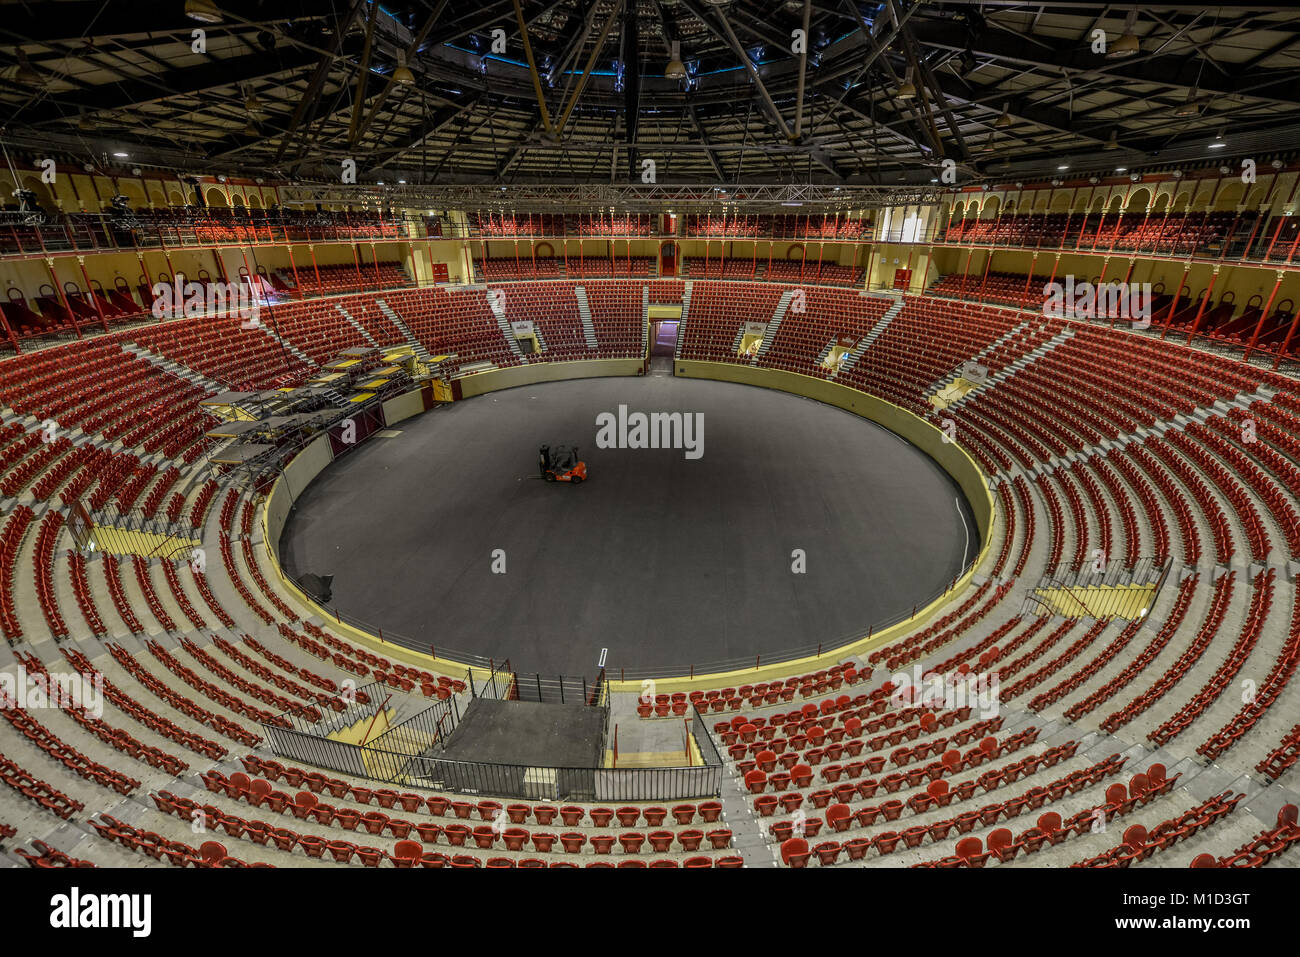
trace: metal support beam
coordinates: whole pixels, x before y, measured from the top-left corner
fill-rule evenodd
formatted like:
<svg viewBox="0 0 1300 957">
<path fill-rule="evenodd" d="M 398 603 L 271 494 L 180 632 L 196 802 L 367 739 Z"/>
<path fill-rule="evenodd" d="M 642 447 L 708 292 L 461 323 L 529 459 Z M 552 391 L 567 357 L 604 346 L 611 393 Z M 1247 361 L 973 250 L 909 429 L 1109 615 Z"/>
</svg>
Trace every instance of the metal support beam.
<svg viewBox="0 0 1300 957">
<path fill-rule="evenodd" d="M 513 6 L 521 33 L 521 37 L 538 106 L 544 127 L 548 135 L 554 137 L 554 131 L 545 100 L 543 89 L 534 58 L 528 33 L 528 29 L 519 0 L 512 0 Z"/>
</svg>

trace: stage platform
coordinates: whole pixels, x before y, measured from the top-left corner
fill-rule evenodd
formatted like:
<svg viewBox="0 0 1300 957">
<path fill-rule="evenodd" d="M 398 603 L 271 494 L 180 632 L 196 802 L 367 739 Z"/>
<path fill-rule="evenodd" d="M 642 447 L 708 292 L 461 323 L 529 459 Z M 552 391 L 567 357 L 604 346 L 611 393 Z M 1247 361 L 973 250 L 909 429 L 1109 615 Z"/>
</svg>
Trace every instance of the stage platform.
<svg viewBox="0 0 1300 957">
<path fill-rule="evenodd" d="M 447 749 L 436 756 L 444 759 L 541 767 L 595 768 L 601 765 L 605 710 L 595 707 L 519 701 L 503 701 L 475 698 L 465 710 L 455 731 L 449 736 Z"/>
</svg>

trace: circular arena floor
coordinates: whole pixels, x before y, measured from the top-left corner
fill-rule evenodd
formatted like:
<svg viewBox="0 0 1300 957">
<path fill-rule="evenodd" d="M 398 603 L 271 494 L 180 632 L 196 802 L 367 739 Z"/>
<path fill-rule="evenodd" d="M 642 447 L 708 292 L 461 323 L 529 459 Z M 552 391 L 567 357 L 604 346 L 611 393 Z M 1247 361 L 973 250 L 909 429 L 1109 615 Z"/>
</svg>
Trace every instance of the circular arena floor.
<svg viewBox="0 0 1300 957">
<path fill-rule="evenodd" d="M 603 647 L 611 673 L 664 669 L 716 670 L 724 661 L 774 655 L 824 642 L 831 647 L 932 599 L 979 550 L 978 532 L 956 485 L 925 455 L 875 423 L 810 400 L 762 388 L 665 376 L 549 382 L 480 396 L 399 424 L 397 437 L 377 437 L 326 469 L 300 498 L 281 539 L 281 559 L 288 574 L 334 574 L 334 603 L 341 611 L 416 647 L 508 658 L 516 671 L 593 676 Z M 690 461 L 680 449 L 597 449 L 596 416 L 624 404 L 630 410 L 704 413 L 703 455 Z M 544 483 L 537 475 L 537 446 L 542 443 L 577 445 L 591 475 L 581 486 Z M 806 572 L 793 573 L 795 548 L 806 556 Z M 493 573 L 496 549 L 504 550 L 505 574 Z"/>
</svg>

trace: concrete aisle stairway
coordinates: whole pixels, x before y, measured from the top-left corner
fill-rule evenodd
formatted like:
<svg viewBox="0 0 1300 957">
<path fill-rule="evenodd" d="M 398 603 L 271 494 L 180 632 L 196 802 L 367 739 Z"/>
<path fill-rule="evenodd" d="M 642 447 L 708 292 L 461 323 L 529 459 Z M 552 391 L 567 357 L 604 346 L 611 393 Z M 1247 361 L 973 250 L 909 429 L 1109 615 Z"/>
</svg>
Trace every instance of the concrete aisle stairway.
<svg viewBox="0 0 1300 957">
<path fill-rule="evenodd" d="M 282 337 L 267 325 L 260 323 L 255 327 L 276 343 L 284 348 L 291 354 L 312 368 L 316 368 L 317 364 L 311 358 L 301 351 L 290 341 Z"/>
<path fill-rule="evenodd" d="M 786 290 L 782 294 L 764 332 L 762 340 L 754 356 L 750 361 L 751 365 L 757 364 L 758 360 L 762 358 L 769 349 L 774 338 L 788 309 L 795 290 Z M 737 350 L 739 346 L 739 340 L 736 345 Z"/>
<path fill-rule="evenodd" d="M 674 359 L 680 359 L 682 342 L 688 318 L 693 282 L 688 279 L 684 283 L 681 314 L 678 326 L 678 333 L 674 353 Z"/>
<path fill-rule="evenodd" d="M 375 303 L 384 314 L 399 330 L 415 355 L 422 360 L 427 360 L 431 358 L 429 352 L 416 336 L 410 330 L 400 316 L 382 299 L 376 299 Z"/>
<path fill-rule="evenodd" d="M 597 350 L 599 345 L 593 323 L 587 294 L 584 286 L 578 285 L 573 288 L 577 302 L 578 310 L 583 329 L 584 337 L 588 350 Z"/>
<path fill-rule="evenodd" d="M 353 326 L 365 339 L 372 346 L 379 348 L 379 344 L 359 322 L 345 309 L 341 303 L 336 303 L 335 307 L 345 320 Z"/>
<path fill-rule="evenodd" d="M 862 355 L 889 326 L 904 306 L 904 298 L 898 295 L 893 303 L 886 311 L 872 328 L 846 357 L 831 378 L 854 367 Z"/>
<path fill-rule="evenodd" d="M 529 360 L 520 348 L 507 319 L 504 296 L 491 295 L 489 290 L 487 302 L 507 343 L 513 354 L 526 364 Z M 545 347 L 539 333 L 538 339 L 543 351 Z"/>
<path fill-rule="evenodd" d="M 971 390 L 951 404 L 948 408 L 953 409 L 993 388 L 1010 378 L 1074 336 L 1073 330 L 1066 328 L 1038 347 L 1009 364 L 988 379 L 985 383 Z"/>
</svg>

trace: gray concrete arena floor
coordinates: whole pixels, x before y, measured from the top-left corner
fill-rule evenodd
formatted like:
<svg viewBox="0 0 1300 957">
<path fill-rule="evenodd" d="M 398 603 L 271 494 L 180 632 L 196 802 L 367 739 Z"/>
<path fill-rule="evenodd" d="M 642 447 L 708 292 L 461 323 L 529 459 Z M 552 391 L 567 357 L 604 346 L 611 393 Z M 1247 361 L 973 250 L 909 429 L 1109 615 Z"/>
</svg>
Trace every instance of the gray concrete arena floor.
<svg viewBox="0 0 1300 957">
<path fill-rule="evenodd" d="M 923 604 L 944 588 L 980 545 L 973 520 L 954 483 L 927 456 L 880 426 L 818 402 L 763 388 L 664 376 L 549 382 L 480 396 L 397 424 L 400 436 L 373 439 L 328 467 L 300 498 L 280 541 L 286 572 L 334 574 L 334 605 L 421 650 L 436 647 L 508 659 L 517 671 L 594 676 L 602 647 L 611 672 L 701 666 L 841 641 Z M 703 456 L 689 461 L 679 449 L 597 449 L 596 416 L 624 404 L 633 411 L 701 412 L 705 418 Z M 541 481 L 536 452 L 540 443 L 577 445 L 591 472 L 581 486 Z M 794 549 L 806 554 L 806 573 L 792 572 Z M 504 550 L 505 574 L 493 573 L 496 549 Z"/>
</svg>

